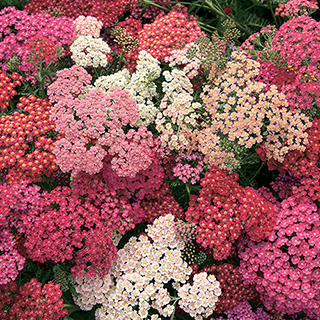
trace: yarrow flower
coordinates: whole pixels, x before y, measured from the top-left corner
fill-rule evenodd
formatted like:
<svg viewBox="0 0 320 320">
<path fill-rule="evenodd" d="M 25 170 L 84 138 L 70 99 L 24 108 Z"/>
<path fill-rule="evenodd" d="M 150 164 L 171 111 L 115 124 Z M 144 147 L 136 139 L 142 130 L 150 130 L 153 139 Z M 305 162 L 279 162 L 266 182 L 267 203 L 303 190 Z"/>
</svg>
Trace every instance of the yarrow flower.
<svg viewBox="0 0 320 320">
<path fill-rule="evenodd" d="M 111 52 L 111 50 L 107 43 L 100 38 L 97 39 L 92 37 L 91 35 L 85 36 L 80 35 L 72 44 L 70 48 L 72 55 L 71 57 L 76 64 L 80 66 L 85 67 L 91 66 L 95 68 L 99 67 L 106 67 L 108 63 L 108 56 L 107 54 Z"/>
<path fill-rule="evenodd" d="M 320 316 L 318 306 L 320 301 L 318 295 L 319 279 L 318 275 L 319 259 L 319 214 L 317 206 L 310 200 L 299 201 L 294 197 L 290 197 L 282 201 L 275 228 L 267 240 L 257 243 L 247 239 L 241 240 L 239 243 L 240 270 L 246 283 L 256 284 L 256 288 L 265 307 L 269 310 L 273 309 L 279 312 L 289 314 L 295 314 L 302 311 L 312 318 L 316 318 Z"/>
</svg>

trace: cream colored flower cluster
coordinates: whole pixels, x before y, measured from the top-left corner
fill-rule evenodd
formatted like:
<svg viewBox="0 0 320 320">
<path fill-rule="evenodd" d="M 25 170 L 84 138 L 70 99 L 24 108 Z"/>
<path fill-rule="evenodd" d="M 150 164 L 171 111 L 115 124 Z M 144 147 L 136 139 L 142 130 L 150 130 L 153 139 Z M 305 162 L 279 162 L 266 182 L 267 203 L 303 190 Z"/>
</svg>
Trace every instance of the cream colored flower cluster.
<svg viewBox="0 0 320 320">
<path fill-rule="evenodd" d="M 100 38 L 96 39 L 91 36 L 79 36 L 70 47 L 72 54 L 71 58 L 78 66 L 87 67 L 91 66 L 95 68 L 99 67 L 106 67 L 108 63 L 107 55 L 111 50 L 107 43 Z"/>
<path fill-rule="evenodd" d="M 73 297 L 75 304 L 79 306 L 81 310 L 88 311 L 92 309 L 94 305 L 104 303 L 109 292 L 113 284 L 112 278 L 110 274 L 107 274 L 104 278 L 94 277 L 88 277 L 84 275 L 80 277 L 76 277 L 75 280 L 76 283 L 74 287 L 76 292 L 78 295 Z"/>
<path fill-rule="evenodd" d="M 75 22 L 75 31 L 78 35 L 79 36 L 91 36 L 95 38 L 99 38 L 101 29 L 103 27 L 103 23 L 96 18 L 91 16 L 86 16 L 80 15 L 79 17 L 75 19 L 74 24 Z"/>
<path fill-rule="evenodd" d="M 243 52 L 232 52 L 233 60 L 228 62 L 225 70 L 212 81 L 211 85 L 205 86 L 201 96 L 211 119 L 210 123 L 212 132 L 223 135 L 229 140 L 235 142 L 244 147 L 249 149 L 259 143 L 265 143 L 266 150 L 268 159 L 273 158 L 278 161 L 282 162 L 286 154 L 291 150 L 305 151 L 305 147 L 308 143 L 306 129 L 310 127 L 311 123 L 308 118 L 299 110 L 290 110 L 285 95 L 279 92 L 276 86 L 272 85 L 267 91 L 266 84 L 256 81 L 255 78 L 259 73 L 260 64 L 252 59 L 248 59 Z"/>
<path fill-rule="evenodd" d="M 192 316 L 196 320 L 201 320 L 210 316 L 215 309 L 215 305 L 218 300 L 218 298 L 221 294 L 220 284 L 216 279 L 214 275 L 209 275 L 205 272 L 197 274 L 193 276 L 193 284 L 185 284 L 179 288 L 178 292 L 178 296 L 181 298 L 178 302 L 180 308 Z"/>
<path fill-rule="evenodd" d="M 173 231 L 174 218 L 172 214 L 167 216 L 156 219 L 154 224 L 147 231 L 148 236 L 155 241 L 151 243 L 148 237 L 142 235 L 138 238 L 132 237 L 124 247 L 118 251 L 118 259 L 113 264 L 111 272 L 115 279 L 116 285 L 109 293 L 101 308 L 97 309 L 96 314 L 96 320 L 108 319 L 109 320 L 146 319 L 151 308 L 155 310 L 159 313 L 159 317 L 153 316 L 154 320 L 158 319 L 162 316 L 167 317 L 171 316 L 175 308 L 171 299 L 170 294 L 165 285 L 172 281 L 178 288 L 187 282 L 192 270 L 181 258 L 181 252 L 182 244 Z M 160 231 L 161 236 L 156 239 L 155 234 Z M 170 236 L 165 235 L 165 230 L 169 231 Z M 170 246 L 165 246 L 166 242 Z"/>
<path fill-rule="evenodd" d="M 161 133 L 160 140 L 164 148 L 171 150 L 182 151 L 188 147 L 189 143 L 187 138 L 188 134 L 193 132 L 197 127 L 197 120 L 199 116 L 198 110 L 201 108 L 201 104 L 193 101 L 192 93 L 193 93 L 192 85 L 190 81 L 182 70 L 174 69 L 172 72 L 166 71 L 163 74 L 166 80 L 163 84 L 163 90 L 165 94 L 160 104 L 160 112 L 158 112 L 156 120 L 156 129 Z"/>
<path fill-rule="evenodd" d="M 157 94 L 156 90 L 157 88 L 154 80 L 160 77 L 161 73 L 160 62 L 156 59 L 151 56 L 148 52 L 144 51 L 140 51 L 139 53 L 137 65 L 136 72 L 132 74 L 131 80 L 126 89 L 130 91 L 132 97 L 135 98 L 139 107 L 139 111 L 140 117 L 137 123 L 137 127 L 143 126 L 147 126 L 155 120 L 158 109 L 154 105 L 152 100 Z"/>
<path fill-rule="evenodd" d="M 105 76 L 102 76 L 97 79 L 94 84 L 95 87 L 103 90 L 108 91 L 110 87 L 118 87 L 122 89 L 126 89 L 130 81 L 131 77 L 130 71 L 129 70 L 125 68 L 113 74 Z"/>
</svg>

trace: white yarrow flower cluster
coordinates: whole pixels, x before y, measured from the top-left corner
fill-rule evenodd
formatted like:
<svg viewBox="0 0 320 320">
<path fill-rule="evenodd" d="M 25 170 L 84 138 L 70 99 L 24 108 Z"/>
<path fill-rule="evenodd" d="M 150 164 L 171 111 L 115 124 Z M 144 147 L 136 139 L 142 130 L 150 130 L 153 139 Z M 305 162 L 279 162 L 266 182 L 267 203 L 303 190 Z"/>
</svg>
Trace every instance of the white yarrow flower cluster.
<svg viewBox="0 0 320 320">
<path fill-rule="evenodd" d="M 96 39 L 91 36 L 81 36 L 74 41 L 74 42 L 70 47 L 72 54 L 71 58 L 78 66 L 87 67 L 91 66 L 95 68 L 99 67 L 106 67 L 108 63 L 107 59 L 107 55 L 111 50 L 107 43 L 100 38 Z"/>
<path fill-rule="evenodd" d="M 91 36 L 95 38 L 97 38 L 100 36 L 100 32 L 103 25 L 102 21 L 101 21 L 94 17 L 90 16 L 86 16 L 80 15 L 79 17 L 75 19 L 74 24 L 75 22 L 75 32 L 76 32 L 78 36 Z"/>
<path fill-rule="evenodd" d="M 181 309 L 188 313 L 197 320 L 201 320 L 210 316 L 215 309 L 215 305 L 218 300 L 218 298 L 221 294 L 220 284 L 216 279 L 214 275 L 209 275 L 205 272 L 194 275 L 192 285 L 188 284 L 184 284 L 178 291 L 178 296 L 181 298 L 178 303 Z"/>
<path fill-rule="evenodd" d="M 131 237 L 126 245 L 118 251 L 118 259 L 112 263 L 111 273 L 114 277 L 116 285 L 109 293 L 101 308 L 96 309 L 96 320 L 109 319 L 125 320 L 130 319 L 150 319 L 149 313 L 149 309 L 157 310 L 160 316 L 167 317 L 171 316 L 174 311 L 174 307 L 169 291 L 163 286 L 171 281 L 173 281 L 175 287 L 180 287 L 187 282 L 192 270 L 181 257 L 181 242 L 172 231 L 173 216 L 169 215 L 156 220 L 156 221 L 147 231 L 148 236 L 155 240 L 151 243 L 148 237 L 141 235 L 139 238 Z M 172 237 L 176 240 L 169 239 L 164 234 L 163 230 L 168 230 L 171 239 Z M 162 234 L 160 238 L 156 239 L 154 234 L 158 230 Z M 151 319 L 160 319 L 160 317 L 154 316 Z M 165 247 L 165 242 L 171 245 Z"/>
<path fill-rule="evenodd" d="M 136 99 L 139 109 L 140 119 L 138 119 L 137 126 L 147 126 L 154 121 L 158 110 L 153 104 L 152 99 L 157 95 L 156 88 L 157 88 L 154 80 L 160 77 L 161 73 L 160 62 L 156 59 L 151 56 L 148 52 L 140 50 L 137 63 L 136 72 L 132 74 L 131 80 L 126 89 L 130 91 L 132 97 Z"/>
<path fill-rule="evenodd" d="M 73 297 L 75 304 L 79 306 L 81 310 L 88 311 L 92 309 L 94 305 L 104 303 L 109 292 L 113 285 L 111 274 L 107 274 L 104 278 L 94 277 L 88 277 L 84 275 L 75 278 L 76 283 L 74 287 L 76 292 L 78 295 Z"/>
<path fill-rule="evenodd" d="M 127 69 L 123 69 L 113 74 L 106 76 L 102 76 L 97 79 L 94 84 L 95 87 L 103 90 L 107 91 L 112 87 L 118 87 L 122 89 L 126 89 L 130 81 L 131 77 L 130 71 Z"/>
</svg>

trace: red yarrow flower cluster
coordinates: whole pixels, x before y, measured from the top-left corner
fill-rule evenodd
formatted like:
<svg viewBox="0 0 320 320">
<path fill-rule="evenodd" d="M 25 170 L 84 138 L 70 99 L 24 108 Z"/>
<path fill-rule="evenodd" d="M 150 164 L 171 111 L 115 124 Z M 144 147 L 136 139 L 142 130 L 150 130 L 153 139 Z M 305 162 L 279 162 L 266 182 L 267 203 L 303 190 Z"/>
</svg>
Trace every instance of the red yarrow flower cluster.
<svg viewBox="0 0 320 320">
<path fill-rule="evenodd" d="M 268 236 L 271 232 L 276 221 L 275 219 L 276 213 L 275 207 L 261 197 L 251 188 L 244 188 L 239 185 L 237 181 L 239 175 L 235 174 L 228 175 L 228 173 L 216 167 L 212 167 L 201 181 L 202 188 L 198 197 L 191 195 L 189 207 L 186 213 L 186 220 L 197 224 L 197 242 L 205 248 L 209 247 L 213 249 L 213 256 L 215 259 L 222 260 L 228 257 L 231 252 L 232 244 L 240 237 L 243 227 L 253 239 L 260 241 Z"/>
<path fill-rule="evenodd" d="M 14 294 L 14 302 L 9 311 L 9 315 L 10 319 L 28 320 L 32 319 L 43 320 L 51 320 L 60 319 L 68 314 L 67 310 L 63 308 L 62 292 L 60 288 L 60 284 L 54 284 L 52 281 L 43 285 L 34 278 L 33 277 L 30 281 L 19 287 L 19 291 Z"/>
<path fill-rule="evenodd" d="M 156 17 L 155 21 L 149 24 L 145 24 L 138 34 L 137 37 L 139 44 L 138 48 L 127 54 L 128 65 L 126 66 L 133 72 L 135 69 L 139 52 L 143 50 L 146 51 L 159 61 L 164 62 L 166 57 L 168 57 L 173 50 L 183 48 L 186 44 L 194 41 L 201 36 L 205 36 L 197 22 L 196 18 L 191 15 L 189 17 L 186 6 L 172 8 L 169 13 L 165 14 L 162 12 Z"/>
<path fill-rule="evenodd" d="M 13 88 L 17 86 L 22 84 L 23 78 L 22 76 L 15 72 L 14 72 L 10 75 L 2 71 L 0 71 L 0 111 L 3 112 L 9 107 L 9 103 L 11 99 L 15 96 L 17 92 Z"/>
<path fill-rule="evenodd" d="M 180 205 L 174 198 L 173 194 L 170 192 L 170 188 L 168 183 L 164 183 L 159 190 L 156 191 L 151 194 L 145 196 L 141 203 L 141 207 L 145 213 L 143 220 L 151 224 L 158 218 L 165 215 L 170 214 L 174 215 L 178 219 L 183 219 L 184 215 L 183 209 Z"/>
<path fill-rule="evenodd" d="M 269 310 L 274 309 L 279 313 L 295 314 L 302 311 L 312 318 L 317 319 L 320 317 L 319 307 L 320 301 L 319 289 L 320 287 L 320 272 L 319 267 L 320 259 L 319 255 L 320 243 L 320 221 L 319 211 L 316 205 L 310 200 L 301 201 L 291 197 L 282 202 L 278 216 L 277 223 L 272 233 L 265 242 L 256 243 L 248 239 L 241 240 L 239 243 L 240 271 L 245 279 L 246 283 L 256 284 L 256 288 L 265 307 Z"/>
<path fill-rule="evenodd" d="M 101 175 L 89 175 L 85 173 L 80 173 L 72 182 L 73 191 L 86 198 L 86 200 L 94 205 L 100 212 L 103 218 L 105 226 L 111 231 L 116 231 L 121 234 L 123 234 L 129 230 L 133 229 L 137 223 L 141 223 L 145 214 L 143 209 L 140 207 L 139 202 L 130 201 L 126 195 L 121 195 L 121 191 L 114 190 L 110 189 L 108 181 L 101 178 Z"/>
<path fill-rule="evenodd" d="M 24 6 L 24 10 L 25 10 L 31 13 L 40 13 L 47 10 L 51 7 L 62 10 L 67 17 L 76 18 L 81 15 L 94 17 L 103 22 L 104 27 L 109 27 L 121 16 L 129 9 L 131 11 L 134 9 L 138 1 L 136 0 L 80 0 L 76 2 L 69 0 L 40 0 L 32 0 Z"/>
<path fill-rule="evenodd" d="M 55 158 L 52 152 L 55 139 L 48 137 L 48 135 L 54 128 L 54 124 L 49 118 L 49 111 L 52 105 L 45 99 L 39 99 L 32 95 L 28 97 L 22 97 L 16 107 L 22 112 L 15 112 L 11 114 L 0 117 L 0 169 L 8 169 L 7 183 L 12 184 L 16 183 L 21 180 L 29 179 L 34 182 L 42 181 L 42 175 L 51 176 L 58 168 L 55 162 Z"/>
<path fill-rule="evenodd" d="M 83 200 L 68 187 L 58 187 L 50 192 L 43 192 L 40 199 L 34 203 L 33 208 L 29 210 L 27 215 L 22 218 L 24 226 L 26 240 L 24 244 L 31 259 L 43 263 L 50 260 L 56 262 L 62 262 L 66 260 L 74 260 L 75 266 L 72 267 L 71 272 L 74 276 L 81 276 L 81 272 L 85 271 L 87 275 L 97 274 L 104 275 L 108 272 L 111 260 L 116 258 L 116 248 L 112 243 L 111 232 L 107 225 L 108 219 L 104 220 L 98 209 L 88 202 Z"/>
<path fill-rule="evenodd" d="M 239 271 L 239 267 L 236 267 L 228 263 L 224 263 L 221 265 L 213 265 L 210 267 L 204 267 L 201 272 L 213 273 L 216 277 L 219 282 L 222 293 L 218 301 L 215 306 L 214 314 L 220 314 L 227 310 L 231 309 L 237 306 L 240 302 L 250 300 L 256 300 L 258 296 L 257 292 L 254 285 L 245 285 L 244 282 L 243 277 Z"/>
</svg>

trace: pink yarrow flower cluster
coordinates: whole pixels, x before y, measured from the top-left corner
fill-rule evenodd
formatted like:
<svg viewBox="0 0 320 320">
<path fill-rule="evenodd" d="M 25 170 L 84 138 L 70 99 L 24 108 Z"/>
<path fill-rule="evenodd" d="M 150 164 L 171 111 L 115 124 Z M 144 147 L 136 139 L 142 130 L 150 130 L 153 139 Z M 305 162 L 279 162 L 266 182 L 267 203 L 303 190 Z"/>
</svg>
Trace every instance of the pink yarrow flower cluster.
<svg viewBox="0 0 320 320">
<path fill-rule="evenodd" d="M 58 79 L 49 87 L 48 94 L 51 101 L 55 103 L 51 111 L 51 118 L 56 122 L 56 130 L 63 134 L 63 138 L 56 143 L 54 151 L 57 158 L 57 163 L 61 168 L 63 172 L 71 171 L 71 175 L 75 177 L 81 171 L 93 174 L 100 172 L 103 166 L 103 160 L 107 154 L 112 156 L 112 168 L 118 176 L 127 177 L 134 177 L 139 171 L 146 170 L 153 161 L 155 144 L 151 132 L 142 126 L 136 130 L 134 128 L 139 117 L 137 102 L 130 97 L 130 92 L 116 87 L 111 87 L 106 94 L 102 89 L 90 89 L 85 93 L 85 89 L 92 77 L 81 67 L 74 66 L 57 72 Z M 126 133 L 122 128 L 129 125 L 131 127 Z"/>
<path fill-rule="evenodd" d="M 31 259 L 43 263 L 50 260 L 56 262 L 61 262 L 74 259 L 75 263 L 71 270 L 71 274 L 77 276 L 83 271 L 88 275 L 93 275 L 98 274 L 103 275 L 107 273 L 110 266 L 110 260 L 115 258 L 116 247 L 112 243 L 112 237 L 111 232 L 105 224 L 103 218 L 97 209 L 87 201 L 81 200 L 77 194 L 67 187 L 58 187 L 49 193 L 46 191 L 42 193 L 41 198 L 36 201 L 33 206 L 22 219 L 24 227 L 26 241 L 24 245 Z"/>
<path fill-rule="evenodd" d="M 280 313 L 293 314 L 303 311 L 311 318 L 319 319 L 320 315 L 319 311 L 320 297 L 319 290 L 320 286 L 319 277 L 320 274 L 319 265 L 320 234 L 319 211 L 317 207 L 310 199 L 298 202 L 294 197 L 290 197 L 281 203 L 280 210 L 274 232 L 269 236 L 267 240 L 257 244 L 251 240 L 245 239 L 239 242 L 240 271 L 247 283 L 256 284 L 256 288 L 265 307 L 269 310 L 273 309 Z"/>
<path fill-rule="evenodd" d="M 9 60 L 17 56 L 21 58 L 21 63 L 17 67 L 19 70 L 31 73 L 31 76 L 27 74 L 27 79 L 34 81 L 34 76 L 37 76 L 38 69 L 30 61 L 32 55 L 30 47 L 30 38 L 44 39 L 42 41 L 49 43 L 52 49 L 59 47 L 61 48 L 65 45 L 70 45 L 75 37 L 74 31 L 75 27 L 73 19 L 65 17 L 52 17 L 49 13 L 35 14 L 29 14 L 25 11 L 21 11 L 17 10 L 13 7 L 5 7 L 0 13 L 0 37 L 2 40 L 0 43 L 0 65 L 3 70 L 7 70 Z M 43 42 L 42 50 L 46 52 L 47 48 Z M 11 32 L 13 28 L 18 32 L 15 33 Z"/>
</svg>

